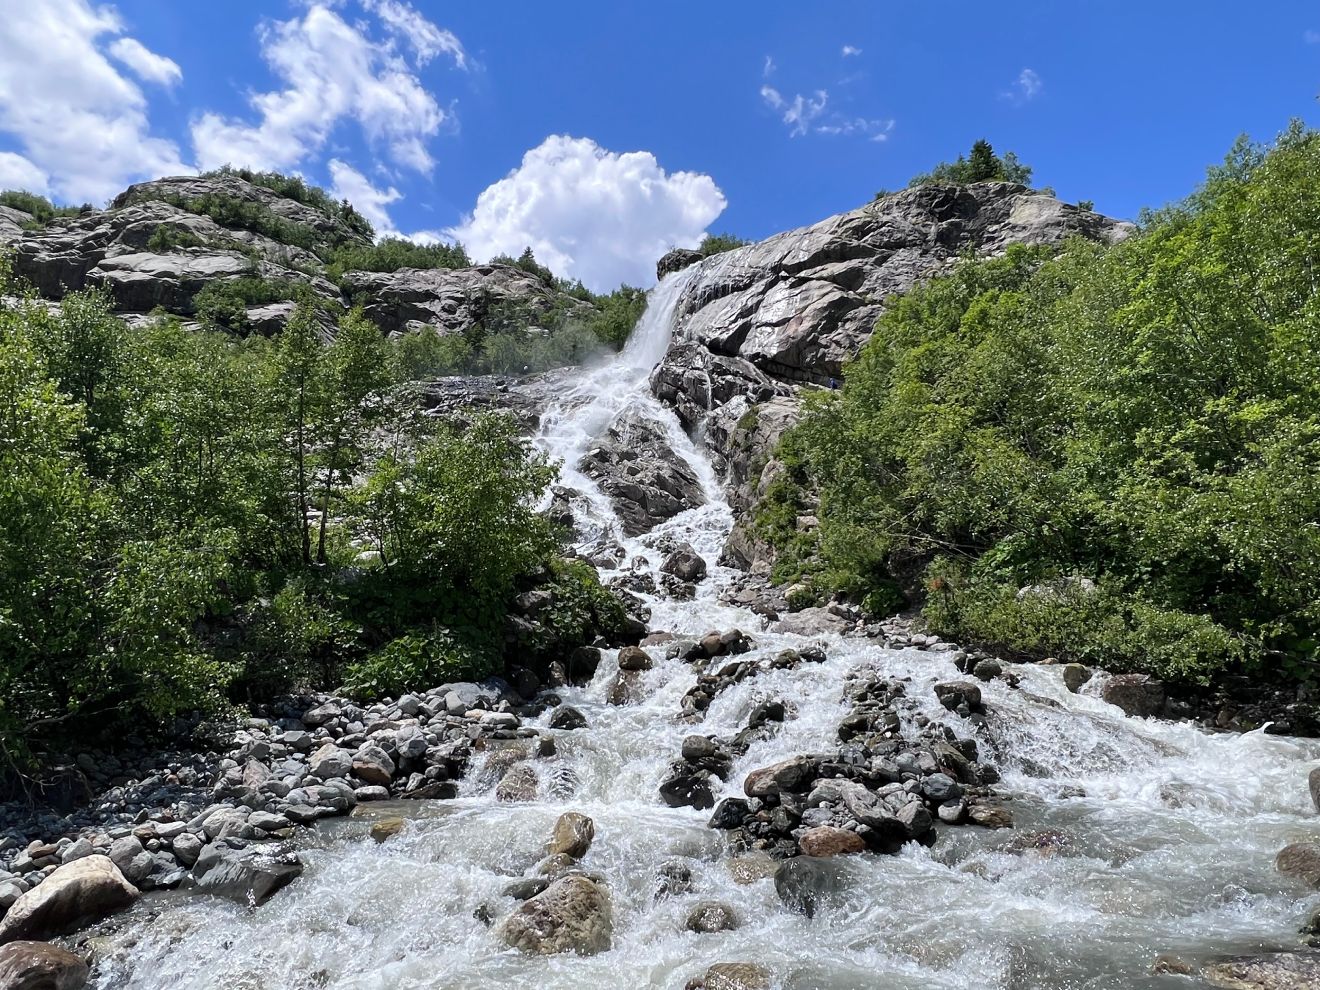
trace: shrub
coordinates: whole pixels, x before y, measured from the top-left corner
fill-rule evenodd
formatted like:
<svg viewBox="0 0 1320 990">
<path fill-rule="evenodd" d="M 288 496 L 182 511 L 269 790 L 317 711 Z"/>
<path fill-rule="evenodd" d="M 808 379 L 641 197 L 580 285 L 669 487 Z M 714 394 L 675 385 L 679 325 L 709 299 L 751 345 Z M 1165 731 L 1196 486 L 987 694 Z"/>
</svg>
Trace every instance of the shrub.
<svg viewBox="0 0 1320 990">
<path fill-rule="evenodd" d="M 735 249 L 752 243 L 731 234 L 724 233 L 720 234 L 707 234 L 696 249 L 705 257 Z"/>
<path fill-rule="evenodd" d="M 1019 161 L 1015 153 L 1007 152 L 1002 156 L 997 155 L 988 141 L 981 139 L 974 143 L 968 157 L 960 156 L 955 162 L 943 162 L 934 167 L 930 172 L 917 175 L 909 183 L 910 188 L 930 183 L 943 182 L 962 184 L 986 181 L 1000 181 L 1029 185 L 1033 169 Z"/>
<path fill-rule="evenodd" d="M 968 260 L 890 304 L 838 393 L 818 395 L 783 444 L 789 473 L 773 484 L 757 515 L 762 534 L 786 549 L 776 576 L 804 567 L 824 587 L 862 597 L 896 580 L 918 597 L 921 572 L 939 589 L 925 606 L 936 628 L 1033 654 L 1043 651 L 1198 681 L 1240 664 L 1273 676 L 1293 676 L 1313 663 L 1320 638 L 1320 530 L 1320 337 L 1320 299 L 1314 291 L 1311 260 L 1320 253 L 1320 135 L 1298 125 L 1269 150 L 1241 143 L 1188 201 L 1145 218 L 1142 234 L 1110 248 L 1078 240 L 1060 249 L 1016 246 L 997 259 Z M 1070 575 L 1093 578 L 1101 593 L 1085 600 L 1018 598 L 1019 589 Z M 818 497 L 819 544 L 804 548 L 791 517 L 812 496 Z"/>
<path fill-rule="evenodd" d="M 469 266 L 471 262 L 462 245 L 456 242 L 452 244 L 418 244 L 396 237 L 390 237 L 373 244 L 344 244 L 335 249 L 328 260 L 327 276 L 333 280 L 339 281 L 346 271 L 393 272 L 403 268 L 424 269 L 455 269 Z"/>
<path fill-rule="evenodd" d="M 407 691 L 457 681 L 481 680 L 495 671 L 490 655 L 471 647 L 443 626 L 434 626 L 424 631 L 408 633 L 391 640 L 366 658 L 349 666 L 344 686 L 348 692 L 365 700 L 373 700 L 382 696 L 402 694 Z"/>
<path fill-rule="evenodd" d="M 77 207 L 56 207 L 49 199 L 33 193 L 19 190 L 0 190 L 0 206 L 12 208 L 32 215 L 34 225 L 43 226 L 58 217 L 77 216 L 94 210 L 90 203 Z"/>
<path fill-rule="evenodd" d="M 241 333 L 247 329 L 247 307 L 294 299 L 298 296 L 298 289 L 291 281 L 284 279 L 272 279 L 255 276 L 242 276 L 237 278 L 210 282 L 194 297 L 193 306 L 198 320 L 208 329 L 229 331 Z"/>
<path fill-rule="evenodd" d="M 158 253 L 166 253 L 175 249 L 198 247 L 203 246 L 204 242 L 196 235 L 186 228 L 165 224 L 158 224 L 148 242 L 147 246 L 150 251 Z"/>
</svg>

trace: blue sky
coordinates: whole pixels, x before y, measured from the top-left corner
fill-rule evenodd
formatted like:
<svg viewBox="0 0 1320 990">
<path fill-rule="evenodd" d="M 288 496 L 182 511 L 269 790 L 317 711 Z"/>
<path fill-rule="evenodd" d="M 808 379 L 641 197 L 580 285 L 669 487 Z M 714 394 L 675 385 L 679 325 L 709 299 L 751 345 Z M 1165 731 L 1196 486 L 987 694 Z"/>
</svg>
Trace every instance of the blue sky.
<svg viewBox="0 0 1320 990">
<path fill-rule="evenodd" d="M 1313 3 L 1023 1 L 1009 7 L 967 3 L 623 2 L 481 4 L 419 0 L 274 0 L 204 4 L 174 0 L 0 0 L 0 186 L 32 187 L 62 201 L 101 203 L 133 180 L 230 162 L 297 172 L 352 199 L 385 233 L 463 239 L 477 257 L 532 245 L 543 262 L 600 290 L 623 281 L 646 284 L 657 253 L 714 229 L 757 238 L 852 208 L 984 136 L 1036 167 L 1036 181 L 1121 218 L 1186 194 L 1241 131 L 1268 139 L 1295 116 L 1320 123 L 1320 8 Z"/>
</svg>

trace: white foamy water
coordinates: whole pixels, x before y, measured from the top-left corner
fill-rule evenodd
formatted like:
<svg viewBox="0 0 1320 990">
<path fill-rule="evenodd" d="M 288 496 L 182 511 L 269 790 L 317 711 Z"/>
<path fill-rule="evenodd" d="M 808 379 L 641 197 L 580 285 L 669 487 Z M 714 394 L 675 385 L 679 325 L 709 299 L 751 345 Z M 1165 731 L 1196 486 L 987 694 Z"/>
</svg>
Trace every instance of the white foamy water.
<svg viewBox="0 0 1320 990">
<path fill-rule="evenodd" d="M 804 990 L 1102 990 L 1195 986 L 1186 978 L 1150 975 L 1151 959 L 1168 950 L 1195 959 L 1219 953 L 1297 946 L 1293 933 L 1320 896 L 1307 896 L 1272 870 L 1272 857 L 1285 843 L 1320 835 L 1305 779 L 1320 753 L 1315 742 L 1262 734 L 1211 735 L 1187 725 L 1127 718 L 1097 697 L 1095 685 L 1070 695 L 1053 668 L 1023 667 L 1020 691 L 995 681 L 984 688 L 991 729 L 978 737 L 983 759 L 998 765 L 1018 823 L 1014 830 L 944 829 L 933 849 L 909 845 L 899 856 L 851 856 L 852 886 L 842 901 L 808 919 L 783 909 L 768 878 L 740 886 L 729 877 L 724 836 L 705 827 L 709 812 L 664 807 L 656 791 L 685 734 L 735 734 L 757 702 L 776 698 L 790 704 L 793 717 L 739 760 L 723 793 L 738 794 L 746 771 L 798 753 L 833 749 L 846 676 L 859 666 L 906 679 L 911 706 L 969 736 L 974 729 L 938 706 L 930 685 L 959 675 L 941 654 L 880 649 L 869 641 L 823 636 L 829 660 L 748 678 L 719 695 L 697 727 L 675 722 L 680 698 L 695 681 L 695 671 L 653 649 L 655 668 L 643 674 L 644 700 L 626 708 L 604 704 L 614 659 L 608 654 L 592 684 L 559 692 L 588 717 L 589 730 L 555 731 L 557 757 L 534 761 L 546 798 L 530 804 L 496 803 L 493 775 L 476 766 L 459 800 L 368 806 L 370 815 L 406 815 L 406 831 L 380 846 L 367 837 L 368 816 L 323 826 L 308 840 L 305 875 L 257 911 L 188 894 L 143 899 L 100 970 L 98 987 L 150 990 L 433 990 L 678 988 L 717 961 L 756 961 L 773 969 L 779 985 Z M 614 417 L 629 409 L 654 418 L 701 478 L 711 503 L 671 520 L 661 530 L 693 543 L 712 567 L 694 602 L 653 601 L 653 628 L 685 634 L 739 626 L 757 639 L 753 659 L 806 641 L 767 632 L 759 616 L 718 603 L 718 587 L 731 576 L 715 560 L 733 519 L 707 460 L 647 391 L 647 374 L 663 354 L 684 276 L 680 272 L 658 286 L 636 336 L 618 363 L 586 372 L 546 419 L 539 443 L 565 463 L 564 482 L 590 496 L 589 524 L 619 534 L 613 511 L 576 464 Z M 605 876 L 614 904 L 614 947 L 596 957 L 529 957 L 508 948 L 473 913 L 484 907 L 498 919 L 516 906 L 501 888 L 536 865 L 557 816 L 572 809 L 595 819 L 597 837 L 582 865 Z M 736 931 L 702 936 L 683 930 L 686 913 L 705 898 L 729 903 L 743 922 Z M 659 902 L 654 898 L 656 870 L 675 859 L 692 868 L 694 892 Z M 1023 835 L 1044 830 L 1059 832 L 1067 844 L 1053 853 L 1015 848 Z M 656 557 L 642 540 L 623 540 L 630 557 Z M 555 797 L 554 780 L 575 779 L 573 793 Z"/>
</svg>

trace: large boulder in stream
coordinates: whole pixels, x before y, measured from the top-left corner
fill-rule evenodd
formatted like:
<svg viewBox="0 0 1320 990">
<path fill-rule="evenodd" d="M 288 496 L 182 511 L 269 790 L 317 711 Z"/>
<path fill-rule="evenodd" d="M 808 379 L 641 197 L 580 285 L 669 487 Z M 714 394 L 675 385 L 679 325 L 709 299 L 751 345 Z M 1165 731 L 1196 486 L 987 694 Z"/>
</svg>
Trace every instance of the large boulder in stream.
<svg viewBox="0 0 1320 990">
<path fill-rule="evenodd" d="M 554 882 L 547 889 L 526 901 L 500 926 L 499 934 L 508 945 L 531 954 L 546 955 L 571 952 L 581 955 L 591 955 L 608 950 L 612 944 L 613 926 L 612 907 L 608 891 L 604 885 L 582 875 L 570 875 Z"/>
<path fill-rule="evenodd" d="M 627 536 L 638 536 L 682 512 L 705 504 L 706 499 L 700 483 L 692 469 L 674 450 L 659 423 L 630 411 L 614 420 L 603 435 L 596 440 L 581 462 L 581 470 L 595 482 L 611 501 Z"/>
<path fill-rule="evenodd" d="M 60 866 L 41 884 L 25 893 L 13 904 L 0 923 L 0 944 L 25 939 L 40 939 L 68 932 L 87 922 L 98 920 L 130 906 L 140 896 L 137 888 L 130 884 L 111 860 L 104 855 L 92 855 Z"/>
<path fill-rule="evenodd" d="M 1320 985 L 1320 953 L 1285 953 L 1239 956 L 1211 962 L 1202 969 L 1201 976 L 1210 986 L 1238 990 L 1313 990 Z"/>
<path fill-rule="evenodd" d="M 81 957 L 61 947 L 44 942 L 16 941 L 0 947 L 0 990 L 81 990 L 86 984 L 89 977 L 89 967 Z"/>
<path fill-rule="evenodd" d="M 1104 701 L 1120 708 L 1127 716 L 1150 717 L 1160 713 L 1165 701 L 1165 690 L 1163 682 L 1143 674 L 1114 674 L 1101 685 L 1101 695 Z"/>
</svg>

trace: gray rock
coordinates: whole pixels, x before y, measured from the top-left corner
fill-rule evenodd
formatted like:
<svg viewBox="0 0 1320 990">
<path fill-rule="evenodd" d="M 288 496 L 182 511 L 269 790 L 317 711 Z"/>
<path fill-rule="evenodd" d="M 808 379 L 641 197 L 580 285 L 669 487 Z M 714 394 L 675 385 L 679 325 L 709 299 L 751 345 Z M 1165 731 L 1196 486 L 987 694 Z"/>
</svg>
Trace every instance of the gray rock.
<svg viewBox="0 0 1320 990">
<path fill-rule="evenodd" d="M 88 965 L 82 958 L 63 948 L 45 942 L 27 941 L 15 941 L 0 947 L 0 990 L 81 990 L 86 984 L 90 974 Z"/>
<path fill-rule="evenodd" d="M 560 816 L 556 823 L 551 839 L 547 846 L 547 852 L 552 855 L 566 855 L 574 859 L 581 859 L 589 850 L 595 835 L 594 821 L 589 817 L 576 812 L 567 812 Z"/>
<path fill-rule="evenodd" d="M 528 953 L 544 955 L 571 952 L 581 955 L 591 955 L 608 950 L 612 944 L 613 926 L 612 908 L 608 892 L 604 885 L 580 875 L 571 875 L 555 881 L 546 890 L 526 901 L 500 926 L 499 934 L 508 945 Z"/>
<path fill-rule="evenodd" d="M 204 850 L 194 870 L 196 875 L 206 861 L 208 867 L 198 875 L 198 888 L 200 892 L 236 901 L 243 904 L 260 905 L 302 873 L 302 863 L 296 854 L 285 850 L 259 847 L 237 849 L 213 843 Z M 212 862 L 206 853 L 212 850 L 216 853 Z"/>
<path fill-rule="evenodd" d="M 1200 975 L 1210 986 L 1226 988 L 1230 990 L 1312 990 L 1320 985 L 1320 952 L 1285 952 L 1279 953 L 1233 957 L 1210 962 L 1203 967 Z"/>
<path fill-rule="evenodd" d="M 703 901 L 693 906 L 686 917 L 685 926 L 687 930 L 701 934 L 707 934 L 733 930 L 739 927 L 739 920 L 733 908 L 719 901 Z"/>
<path fill-rule="evenodd" d="M 352 757 L 348 751 L 337 746 L 333 743 L 326 743 L 314 752 L 309 759 L 309 769 L 312 774 L 324 780 L 346 777 L 352 768 Z"/>
<path fill-rule="evenodd" d="M 660 568 L 663 573 L 669 574 L 685 582 L 696 582 L 702 580 L 707 572 L 706 562 L 689 543 L 683 543 L 668 555 L 662 563 Z"/>
<path fill-rule="evenodd" d="M 98 919 L 127 908 L 140 894 L 107 856 L 93 855 L 59 867 L 38 886 L 22 895 L 0 921 L 0 943 L 23 939 L 39 939 L 66 932 L 85 922 Z"/>
<path fill-rule="evenodd" d="M 846 889 L 848 883 L 846 871 L 834 857 L 825 859 L 803 856 L 787 859 L 775 869 L 774 880 L 776 891 L 782 901 L 789 909 L 811 917 L 825 904 Z"/>
<path fill-rule="evenodd" d="M 180 863 L 187 867 L 191 867 L 196 861 L 203 846 L 202 841 L 195 835 L 189 832 L 183 832 L 172 839 L 172 850 L 175 857 Z"/>
<path fill-rule="evenodd" d="M 1118 674 L 1108 678 L 1100 687 L 1103 700 L 1122 709 L 1126 715 L 1138 717 L 1156 716 L 1163 707 L 1165 699 L 1165 690 L 1162 682 L 1143 674 Z"/>
<path fill-rule="evenodd" d="M 360 748 L 352 759 L 352 769 L 354 774 L 366 784 L 388 787 L 395 773 L 395 764 L 387 752 L 375 743 L 368 743 Z"/>
</svg>

